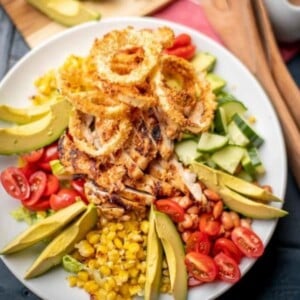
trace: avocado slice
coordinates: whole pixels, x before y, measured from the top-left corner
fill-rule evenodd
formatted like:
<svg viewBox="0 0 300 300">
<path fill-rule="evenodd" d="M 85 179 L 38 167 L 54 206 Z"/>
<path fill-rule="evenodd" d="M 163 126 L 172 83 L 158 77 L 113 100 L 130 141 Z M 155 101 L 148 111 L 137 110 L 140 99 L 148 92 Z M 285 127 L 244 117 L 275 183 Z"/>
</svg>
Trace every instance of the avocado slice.
<svg viewBox="0 0 300 300">
<path fill-rule="evenodd" d="M 222 78 L 216 74 L 212 73 L 208 73 L 205 78 L 210 84 L 213 92 L 216 93 L 220 92 L 225 86 L 226 85 L 226 81 Z"/>
<path fill-rule="evenodd" d="M 81 213 L 88 207 L 81 201 L 79 201 L 63 209 L 31 226 L 17 237 L 1 250 L 1 254 L 10 254 L 15 252 L 20 251 L 33 245 L 51 236 L 57 232 Z"/>
<path fill-rule="evenodd" d="M 191 62 L 195 69 L 197 73 L 200 72 L 208 72 L 212 71 L 215 65 L 216 61 L 216 57 L 209 53 L 205 52 L 198 52 L 193 58 L 191 61 Z"/>
<path fill-rule="evenodd" d="M 50 18 L 59 23 L 65 26 L 73 26 L 84 22 L 96 20 L 100 20 L 100 14 L 90 9 L 77 1 L 71 0 L 27 0 L 27 2 L 42 12 Z"/>
<path fill-rule="evenodd" d="M 286 216 L 289 213 L 285 211 L 278 208 L 253 201 L 245 197 L 226 187 L 220 187 L 219 193 L 223 200 L 226 206 L 235 211 L 243 215 L 251 218 L 260 219 L 269 219 L 278 218 Z"/>
<path fill-rule="evenodd" d="M 89 204 L 87 209 L 80 218 L 69 226 L 57 236 L 49 243 L 26 273 L 25 278 L 27 279 L 39 276 L 47 271 L 51 268 L 61 263 L 63 257 L 71 251 L 74 247 L 76 243 L 83 239 L 87 232 L 91 230 L 96 224 L 98 219 L 97 209 L 93 204 Z"/>
<path fill-rule="evenodd" d="M 154 210 L 155 226 L 158 236 L 161 241 L 166 258 L 169 269 L 171 286 L 171 291 L 175 300 L 187 300 L 187 278 L 188 280 L 187 273 L 185 262 L 185 253 L 182 241 L 176 228 L 174 224 L 170 218 L 165 214 Z"/>
<path fill-rule="evenodd" d="M 218 170 L 209 167 L 199 162 L 193 161 L 190 167 L 193 172 L 196 173 L 200 181 L 201 181 L 209 188 L 217 192 L 218 192 L 221 187 L 225 186 L 236 192 L 252 199 L 257 200 L 264 202 L 269 202 L 273 201 L 282 202 L 280 198 L 258 186 L 239 178 Z"/>
<path fill-rule="evenodd" d="M 26 124 L 35 121 L 39 119 L 48 113 L 49 113 L 51 103 L 45 103 L 47 104 L 39 105 L 35 105 L 29 106 L 25 108 L 19 108 L 13 107 L 6 105 L 0 105 L 0 120 L 7 122 L 15 123 L 20 125 L 21 124 Z"/>
<path fill-rule="evenodd" d="M 163 257 L 163 252 L 162 245 L 158 237 L 155 226 L 155 219 L 153 205 L 151 208 L 149 218 L 149 229 L 147 243 L 146 274 L 146 279 L 144 293 L 144 300 L 153 300 L 158 299 L 159 291 L 161 282 L 161 278 Z"/>
<path fill-rule="evenodd" d="M 29 152 L 47 145 L 59 138 L 59 137 L 68 125 L 71 108 L 71 104 L 66 100 L 62 100 L 51 105 L 48 113 L 43 117 L 33 122 L 23 125 L 15 126 L 7 128 L 0 128 L 0 154 L 3 155 L 17 154 L 22 153 Z"/>
</svg>

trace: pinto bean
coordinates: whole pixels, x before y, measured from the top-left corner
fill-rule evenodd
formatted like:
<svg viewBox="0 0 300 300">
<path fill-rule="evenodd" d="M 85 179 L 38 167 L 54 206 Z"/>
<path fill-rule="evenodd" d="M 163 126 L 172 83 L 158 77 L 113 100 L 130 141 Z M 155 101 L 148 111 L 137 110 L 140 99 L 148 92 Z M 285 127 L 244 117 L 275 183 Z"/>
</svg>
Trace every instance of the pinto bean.
<svg viewBox="0 0 300 300">
<path fill-rule="evenodd" d="M 223 202 L 221 201 L 217 201 L 219 202 L 216 202 L 213 208 L 212 213 L 215 219 L 219 218 L 221 216 L 223 209 Z"/>
<path fill-rule="evenodd" d="M 221 197 L 215 192 L 209 189 L 205 189 L 203 192 L 204 194 L 209 200 L 214 201 L 216 202 L 221 200 Z"/>
<path fill-rule="evenodd" d="M 224 210 L 221 216 L 221 222 L 225 230 L 229 230 L 233 228 L 234 224 L 229 212 L 225 211 Z"/>
</svg>

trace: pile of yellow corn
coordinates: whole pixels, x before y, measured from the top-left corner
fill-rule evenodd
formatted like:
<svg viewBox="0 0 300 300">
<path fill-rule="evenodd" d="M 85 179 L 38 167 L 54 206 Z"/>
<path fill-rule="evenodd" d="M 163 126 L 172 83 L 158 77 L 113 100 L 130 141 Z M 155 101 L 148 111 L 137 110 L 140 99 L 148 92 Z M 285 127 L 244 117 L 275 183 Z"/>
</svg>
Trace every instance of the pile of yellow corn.
<svg viewBox="0 0 300 300">
<path fill-rule="evenodd" d="M 131 220 L 118 223 L 110 222 L 106 223 L 102 228 L 89 232 L 84 240 L 80 241 L 76 246 L 77 250 L 73 253 L 73 257 L 82 262 L 88 268 L 68 277 L 70 286 L 83 288 L 96 299 L 107 300 L 121 300 L 131 299 L 135 296 L 143 294 L 145 282 L 146 266 L 146 257 L 147 237 L 149 224 L 147 220 L 140 221 L 136 220 Z M 167 264 L 164 262 L 164 267 L 161 288 L 161 292 L 168 292 L 170 289 L 170 284 Z"/>
</svg>

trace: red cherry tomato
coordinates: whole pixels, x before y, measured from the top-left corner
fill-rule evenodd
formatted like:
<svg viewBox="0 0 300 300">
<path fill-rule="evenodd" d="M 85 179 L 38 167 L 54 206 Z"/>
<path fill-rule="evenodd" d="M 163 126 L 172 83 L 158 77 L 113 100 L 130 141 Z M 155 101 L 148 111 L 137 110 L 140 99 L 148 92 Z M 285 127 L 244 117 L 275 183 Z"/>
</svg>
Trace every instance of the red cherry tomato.
<svg viewBox="0 0 300 300">
<path fill-rule="evenodd" d="M 214 257 L 214 260 L 218 268 L 218 278 L 222 280 L 223 281 L 231 283 L 236 283 L 241 277 L 241 275 L 239 267 L 235 260 L 223 253 L 219 253 L 218 255 Z"/>
<path fill-rule="evenodd" d="M 181 34 L 179 34 L 179 35 L 175 37 L 173 45 L 169 48 L 176 48 L 185 46 L 190 45 L 192 40 L 191 39 L 190 35 L 189 35 L 185 33 Z"/>
<path fill-rule="evenodd" d="M 58 146 L 57 142 L 54 143 L 46 147 L 42 156 L 40 160 L 39 166 L 44 170 L 49 171 L 51 171 L 50 161 L 54 160 L 59 158 L 58 150 Z"/>
<path fill-rule="evenodd" d="M 199 221 L 199 227 L 200 231 L 209 235 L 210 236 L 215 236 L 219 234 L 220 233 L 221 225 L 219 221 L 214 218 L 212 214 L 206 213 L 205 213 L 201 215 Z"/>
<path fill-rule="evenodd" d="M 177 203 L 170 198 L 171 199 L 163 199 L 156 201 L 155 205 L 156 205 L 157 210 L 158 210 L 169 215 L 174 222 L 182 222 L 184 219 L 184 209 Z"/>
<path fill-rule="evenodd" d="M 72 204 L 80 197 L 79 193 L 78 193 L 74 190 L 65 188 L 63 189 L 62 189 L 56 194 L 51 195 L 50 200 L 50 205 L 53 210 L 59 210 Z"/>
<path fill-rule="evenodd" d="M 48 198 L 43 199 L 42 197 L 38 202 L 30 206 L 26 204 L 25 200 L 23 204 L 23 205 L 29 209 L 33 211 L 44 211 L 50 209 L 50 202 Z"/>
<path fill-rule="evenodd" d="M 195 252 L 191 252 L 187 254 L 186 253 L 185 261 L 187 268 L 188 272 L 196 279 L 202 282 L 212 282 L 210 281 L 216 280 L 215 279 L 217 275 L 217 267 L 214 261 L 210 256 L 203 254 Z"/>
<path fill-rule="evenodd" d="M 210 251 L 211 247 L 211 242 L 209 239 L 207 234 L 199 231 L 195 231 L 197 232 L 192 233 L 187 240 L 186 245 L 186 253 L 192 252 L 196 252 L 208 255 Z"/>
<path fill-rule="evenodd" d="M 24 174 L 27 179 L 29 179 L 32 174 L 38 170 L 38 166 L 36 164 L 32 163 L 26 163 L 24 166 L 19 168 L 22 173 Z"/>
<path fill-rule="evenodd" d="M 183 58 L 188 60 L 192 58 L 195 54 L 196 50 L 196 46 L 194 45 L 187 45 L 187 46 L 176 48 L 166 49 L 165 52 L 170 55 L 175 55 L 175 56 Z"/>
<path fill-rule="evenodd" d="M 88 202 L 87 198 L 85 194 L 84 189 L 85 180 L 82 178 L 77 178 L 79 179 L 75 179 L 71 181 L 71 187 L 80 194 L 81 198 L 86 202 Z"/>
<path fill-rule="evenodd" d="M 242 253 L 234 243 L 230 240 L 222 237 L 223 238 L 219 238 L 215 241 L 213 249 L 213 254 L 215 257 L 218 253 L 222 252 L 233 259 L 239 264 L 241 259 L 243 255 Z"/>
<path fill-rule="evenodd" d="M 37 171 L 31 175 L 29 179 L 30 191 L 30 196 L 27 200 L 23 200 L 23 204 L 26 206 L 30 207 L 37 203 L 42 196 L 46 187 L 47 180 L 47 176 L 45 172 L 41 171 Z"/>
<path fill-rule="evenodd" d="M 39 161 L 43 155 L 44 151 L 44 148 L 40 148 L 40 149 L 29 152 L 31 153 L 27 153 L 23 155 L 22 154 L 22 159 L 27 162 L 29 163 L 33 163 Z"/>
<path fill-rule="evenodd" d="M 260 238 L 251 230 L 245 227 L 240 226 L 233 229 L 231 233 L 231 238 L 234 243 L 245 256 L 250 257 L 256 258 L 261 256 L 263 254 L 264 250 L 264 246 Z"/>
<path fill-rule="evenodd" d="M 49 196 L 56 193 L 58 191 L 59 187 L 59 182 L 58 178 L 54 175 L 52 174 L 48 174 L 47 177 L 47 182 L 46 187 L 43 194 L 45 196 Z"/>
<path fill-rule="evenodd" d="M 11 196 L 15 198 L 20 200 L 24 200 L 28 198 L 30 194 L 30 189 L 28 181 L 22 171 L 16 167 L 7 167 L 1 174 L 1 182 L 6 192 Z"/>
</svg>

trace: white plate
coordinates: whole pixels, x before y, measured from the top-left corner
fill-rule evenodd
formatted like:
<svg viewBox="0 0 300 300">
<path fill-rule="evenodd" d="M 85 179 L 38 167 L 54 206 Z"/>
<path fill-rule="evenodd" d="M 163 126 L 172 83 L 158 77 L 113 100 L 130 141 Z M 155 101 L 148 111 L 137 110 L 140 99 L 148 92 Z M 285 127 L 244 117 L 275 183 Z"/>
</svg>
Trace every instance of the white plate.
<svg viewBox="0 0 300 300">
<path fill-rule="evenodd" d="M 249 113 L 257 118 L 256 128 L 266 140 L 260 150 L 267 173 L 261 182 L 270 184 L 273 188 L 276 195 L 283 198 L 285 193 L 286 181 L 286 154 L 281 130 L 275 113 L 268 99 L 259 84 L 241 63 L 224 48 L 200 33 L 186 27 L 173 23 L 151 18 L 121 18 L 107 19 L 98 23 L 91 23 L 71 29 L 53 38 L 29 53 L 10 71 L 0 85 L 0 99 L 9 105 L 20 106 L 25 106 L 29 96 L 33 95 L 34 91 L 33 83 L 35 79 L 46 71 L 62 64 L 66 57 L 70 54 L 86 55 L 93 42 L 94 38 L 114 29 L 121 28 L 131 25 L 137 28 L 153 28 L 165 25 L 173 28 L 176 33 L 185 32 L 191 35 L 198 49 L 210 52 L 218 58 L 216 72 L 228 81 L 227 89 L 244 102 L 249 109 Z M 60 300 L 71 299 L 82 300 L 90 298 L 83 291 L 73 288 L 69 288 L 66 279 L 66 273 L 59 267 L 38 278 L 27 281 L 23 280 L 23 275 L 40 250 L 34 248 L 11 256 L 1 257 L 7 266 L 22 283 L 43 299 Z M 9 212 L 18 206 L 18 201 L 11 199 L 1 188 L 0 219 L 0 249 L 26 227 L 24 224 L 20 224 L 10 217 Z M 218 296 L 231 286 L 221 282 L 217 282 L 192 289 L 189 293 L 189 300 L 204 299 L 212 299 Z M 277 221 L 255 221 L 253 226 L 255 231 L 262 239 L 266 245 L 274 231 Z M 14 157 L 0 157 L 0 171 L 16 161 Z M 253 265 L 254 260 L 244 259 L 241 265 L 243 275 Z M 171 299 L 171 296 L 162 296 L 161 299 Z"/>
</svg>

